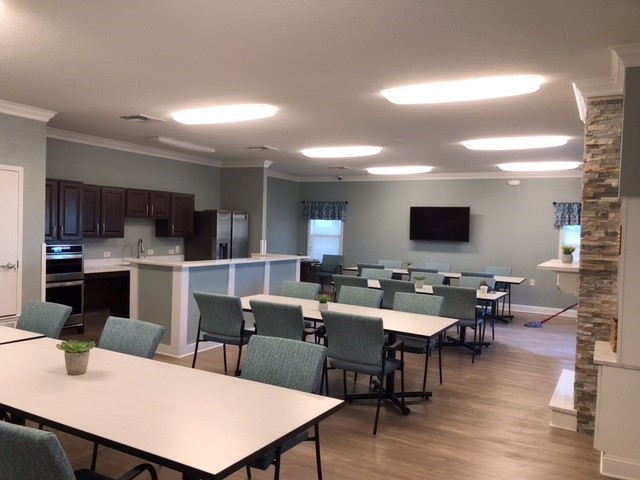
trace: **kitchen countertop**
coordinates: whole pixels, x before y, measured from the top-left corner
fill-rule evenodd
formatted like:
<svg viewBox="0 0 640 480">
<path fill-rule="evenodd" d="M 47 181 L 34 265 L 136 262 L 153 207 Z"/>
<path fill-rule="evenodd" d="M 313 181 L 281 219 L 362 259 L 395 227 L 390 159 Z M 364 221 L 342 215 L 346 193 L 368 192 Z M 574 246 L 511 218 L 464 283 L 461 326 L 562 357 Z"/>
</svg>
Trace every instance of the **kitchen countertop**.
<svg viewBox="0 0 640 480">
<path fill-rule="evenodd" d="M 138 259 L 129 259 L 130 265 L 144 265 L 177 268 L 207 267 L 212 266 L 232 265 L 283 261 L 300 260 L 306 259 L 304 257 L 293 255 L 265 254 L 252 254 L 251 258 L 191 261 L 177 260 L 171 258 L 153 257 Z"/>
</svg>

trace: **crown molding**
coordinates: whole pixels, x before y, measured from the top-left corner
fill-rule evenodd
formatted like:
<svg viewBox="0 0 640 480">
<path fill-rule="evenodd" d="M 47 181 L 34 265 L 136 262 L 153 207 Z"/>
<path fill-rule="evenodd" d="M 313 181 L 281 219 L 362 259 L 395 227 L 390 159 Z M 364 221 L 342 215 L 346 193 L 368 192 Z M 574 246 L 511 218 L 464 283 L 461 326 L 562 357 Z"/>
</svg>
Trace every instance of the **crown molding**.
<svg viewBox="0 0 640 480">
<path fill-rule="evenodd" d="M 611 47 L 611 75 L 607 77 L 577 80 L 573 82 L 574 96 L 575 94 L 579 115 L 582 122 L 586 124 L 587 106 L 588 98 L 621 95 L 624 93 L 624 74 L 625 68 L 640 66 L 640 44 L 630 44 Z"/>
<path fill-rule="evenodd" d="M 221 167 L 222 163 L 217 160 L 201 156 L 176 152 L 158 148 L 144 146 L 77 133 L 57 129 L 48 127 L 47 132 L 47 137 L 49 138 L 61 140 L 93 146 L 132 153 L 157 157 L 203 165 L 217 167 Z"/>
<path fill-rule="evenodd" d="M 288 174 L 281 172 L 274 171 L 270 170 L 267 171 L 267 176 L 295 182 L 299 182 L 298 183 L 302 181 L 302 177 Z"/>
<path fill-rule="evenodd" d="M 47 122 L 54 116 L 58 113 L 57 112 L 21 104 L 2 100 L 0 100 L 0 113 L 6 114 L 38 121 Z"/>
<path fill-rule="evenodd" d="M 222 168 L 269 168 L 273 163 L 273 161 L 267 160 L 241 160 L 237 161 L 225 161 L 221 162 Z"/>
</svg>

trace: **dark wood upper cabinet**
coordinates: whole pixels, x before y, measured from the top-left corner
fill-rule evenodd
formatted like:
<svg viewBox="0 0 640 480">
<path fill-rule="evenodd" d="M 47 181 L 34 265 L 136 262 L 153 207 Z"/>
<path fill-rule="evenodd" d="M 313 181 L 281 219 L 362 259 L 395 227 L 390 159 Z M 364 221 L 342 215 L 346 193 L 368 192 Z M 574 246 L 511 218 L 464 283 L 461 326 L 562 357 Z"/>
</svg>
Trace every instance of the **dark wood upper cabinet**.
<svg viewBox="0 0 640 480">
<path fill-rule="evenodd" d="M 83 228 L 85 237 L 99 237 L 120 238 L 124 238 L 125 188 L 91 185 L 84 185 L 82 194 L 83 206 Z"/>
<path fill-rule="evenodd" d="M 72 241 L 83 239 L 82 214 L 82 203 L 81 199 L 82 191 L 82 183 L 62 180 L 46 179 L 45 186 L 45 240 L 50 241 Z"/>
<path fill-rule="evenodd" d="M 85 238 L 94 237 L 100 237 L 100 186 L 96 185 L 90 185 L 84 184 L 82 191 L 83 219 L 83 234 Z"/>
<path fill-rule="evenodd" d="M 156 218 L 161 219 L 170 217 L 171 195 L 169 192 L 157 191 L 149 191 L 149 199 L 150 209 L 149 216 L 152 218 Z"/>
<path fill-rule="evenodd" d="M 153 191 L 137 189 L 126 189 L 126 216 L 133 217 L 168 218 L 170 214 L 170 192 Z"/>
<path fill-rule="evenodd" d="M 193 236 L 194 209 L 195 205 L 195 196 L 191 194 L 170 193 L 170 214 L 168 219 L 162 219 L 156 220 L 156 237 L 178 237 Z"/>
</svg>

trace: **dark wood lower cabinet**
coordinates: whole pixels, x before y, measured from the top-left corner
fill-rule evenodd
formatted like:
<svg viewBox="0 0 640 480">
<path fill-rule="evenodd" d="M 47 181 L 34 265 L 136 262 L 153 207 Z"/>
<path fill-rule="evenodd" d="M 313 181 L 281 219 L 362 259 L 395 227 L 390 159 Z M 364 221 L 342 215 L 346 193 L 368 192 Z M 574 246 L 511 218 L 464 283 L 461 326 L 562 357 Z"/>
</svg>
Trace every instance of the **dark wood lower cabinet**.
<svg viewBox="0 0 640 480">
<path fill-rule="evenodd" d="M 84 306 L 85 314 L 89 312 L 96 311 L 108 310 L 110 315 L 127 318 L 129 318 L 130 312 L 130 275 L 129 271 L 119 271 L 117 272 L 106 272 L 85 274 L 84 279 Z"/>
</svg>

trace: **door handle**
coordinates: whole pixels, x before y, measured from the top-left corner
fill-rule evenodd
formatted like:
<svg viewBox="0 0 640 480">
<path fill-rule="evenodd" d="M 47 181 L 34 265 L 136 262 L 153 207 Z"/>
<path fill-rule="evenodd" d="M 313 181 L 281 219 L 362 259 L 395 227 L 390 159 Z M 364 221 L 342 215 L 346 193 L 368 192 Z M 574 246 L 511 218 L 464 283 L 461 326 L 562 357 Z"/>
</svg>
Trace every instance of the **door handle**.
<svg viewBox="0 0 640 480">
<path fill-rule="evenodd" d="M 17 264 L 15 262 L 9 261 L 4 265 L 0 265 L 0 268 L 3 268 L 9 270 L 15 269 L 17 268 Z"/>
</svg>

